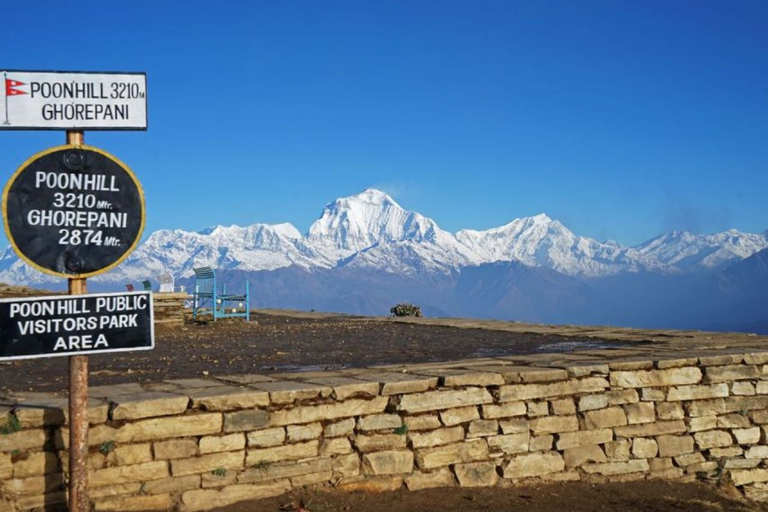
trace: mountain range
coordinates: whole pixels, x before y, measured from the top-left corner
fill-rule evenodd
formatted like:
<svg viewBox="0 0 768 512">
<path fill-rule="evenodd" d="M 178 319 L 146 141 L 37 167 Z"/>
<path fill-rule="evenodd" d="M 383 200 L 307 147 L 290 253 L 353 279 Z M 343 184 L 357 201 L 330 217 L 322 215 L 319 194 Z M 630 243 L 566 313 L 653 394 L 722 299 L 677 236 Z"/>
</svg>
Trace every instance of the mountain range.
<svg viewBox="0 0 768 512">
<path fill-rule="evenodd" d="M 482 231 L 464 229 L 453 234 L 440 228 L 434 220 L 403 208 L 383 191 L 368 189 L 358 194 L 330 202 L 304 236 L 291 224 L 236 226 L 218 226 L 196 232 L 180 230 L 156 230 L 116 269 L 90 280 L 92 289 L 122 289 L 125 283 L 156 279 L 165 269 L 175 274 L 178 283 L 190 285 L 193 267 L 213 266 L 222 280 L 237 288 L 247 278 L 252 284 L 254 307 L 285 307 L 383 315 L 397 302 L 416 302 L 428 314 L 497 318 L 522 321 L 589 323 L 658 327 L 708 328 L 763 331 L 768 328 L 768 315 L 755 301 L 765 304 L 768 275 L 768 231 L 755 234 L 734 230 L 708 235 L 677 232 L 666 233 L 634 247 L 579 236 L 545 214 L 516 219 L 506 225 Z M 10 247 L 0 253 L 0 281 L 15 284 L 61 286 L 63 281 L 34 271 L 18 259 Z"/>
</svg>

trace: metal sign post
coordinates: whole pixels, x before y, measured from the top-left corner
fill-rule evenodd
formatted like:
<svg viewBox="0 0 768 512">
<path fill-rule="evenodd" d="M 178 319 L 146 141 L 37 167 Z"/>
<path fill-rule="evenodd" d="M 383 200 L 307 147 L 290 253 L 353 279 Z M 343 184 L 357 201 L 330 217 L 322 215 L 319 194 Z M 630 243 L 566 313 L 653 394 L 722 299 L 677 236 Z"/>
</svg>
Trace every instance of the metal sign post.
<svg viewBox="0 0 768 512">
<path fill-rule="evenodd" d="M 88 356 L 82 355 L 69 356 L 69 413 L 70 433 L 69 476 L 70 480 L 69 491 L 69 512 L 89 512 L 87 463 L 88 449 L 88 430 L 87 405 L 88 383 Z M 87 287 L 86 278 L 69 278 L 68 283 L 69 295 L 83 295 L 87 293 Z M 84 144 L 84 131 L 66 131 L 66 143 L 80 146 Z"/>
</svg>

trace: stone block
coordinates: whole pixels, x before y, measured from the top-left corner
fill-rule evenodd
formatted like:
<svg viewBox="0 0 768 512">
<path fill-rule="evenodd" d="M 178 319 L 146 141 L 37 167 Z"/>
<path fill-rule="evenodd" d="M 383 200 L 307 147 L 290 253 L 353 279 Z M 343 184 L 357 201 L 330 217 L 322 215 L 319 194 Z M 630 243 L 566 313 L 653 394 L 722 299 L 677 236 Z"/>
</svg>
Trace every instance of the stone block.
<svg viewBox="0 0 768 512">
<path fill-rule="evenodd" d="M 527 409 L 525 402 L 516 402 L 509 402 L 499 405 L 482 405 L 481 408 L 482 413 L 481 416 L 485 419 L 498 419 L 526 415 Z"/>
<path fill-rule="evenodd" d="M 0 481 L 12 478 L 13 472 L 13 465 L 11 459 L 11 455 L 8 453 L 0 453 Z"/>
<path fill-rule="evenodd" d="M 663 403 L 656 404 L 656 411 L 658 419 L 667 421 L 670 420 L 681 420 L 685 418 L 685 412 L 682 406 L 679 402 L 667 402 Z"/>
<path fill-rule="evenodd" d="M 320 377 L 307 380 L 312 383 L 317 384 L 333 388 L 331 396 L 336 400 L 341 401 L 354 397 L 372 397 L 378 395 L 380 387 L 379 383 L 359 380 L 346 377 Z"/>
<path fill-rule="evenodd" d="M 641 401 L 648 402 L 662 402 L 666 400 L 666 393 L 663 389 L 653 388 L 642 388 L 641 391 Z"/>
<path fill-rule="evenodd" d="M 155 494 L 157 495 L 133 496 L 121 496 L 95 500 L 93 509 L 97 512 L 124 512 L 135 511 L 139 512 L 156 510 L 163 511 L 170 510 L 173 506 L 173 501 L 170 494 Z"/>
<path fill-rule="evenodd" d="M 705 368 L 705 374 L 709 383 L 721 383 L 742 380 L 756 379 L 760 377 L 761 372 L 757 365 L 729 365 L 727 366 L 714 366 Z"/>
<path fill-rule="evenodd" d="M 215 470 L 222 468 L 226 470 L 239 470 L 244 467 L 245 451 L 237 451 L 235 452 L 213 453 L 192 458 L 186 459 L 175 459 L 171 461 L 171 474 L 175 477 L 196 474 L 209 473 Z"/>
<path fill-rule="evenodd" d="M 313 458 L 305 460 L 286 462 L 277 462 L 270 464 L 265 464 L 248 469 L 237 476 L 237 483 L 242 484 L 259 483 L 276 480 L 284 478 L 292 478 L 305 475 L 322 473 L 333 470 L 332 460 L 328 458 Z"/>
<path fill-rule="evenodd" d="M 738 381 L 731 384 L 731 394 L 738 396 L 752 396 L 756 394 L 756 390 L 755 385 L 750 382 L 746 381 Z"/>
<path fill-rule="evenodd" d="M 63 492 L 54 492 L 38 495 L 33 495 L 21 497 L 15 500 L 16 508 L 18 510 L 27 510 L 44 508 L 49 509 L 58 504 L 66 503 L 67 499 L 67 493 L 62 491 Z"/>
<path fill-rule="evenodd" d="M 422 393 L 404 395 L 401 399 L 398 410 L 414 413 L 457 408 L 473 405 L 477 405 L 493 403 L 493 398 L 486 388 L 467 388 L 465 389 L 430 391 Z"/>
<path fill-rule="evenodd" d="M 445 426 L 452 426 L 467 422 L 469 422 L 480 418 L 480 417 L 477 407 L 472 406 L 466 407 L 445 410 L 440 412 L 440 419 Z"/>
<path fill-rule="evenodd" d="M 359 435 L 354 437 L 353 442 L 358 451 L 365 453 L 389 450 L 403 449 L 406 445 L 406 436 L 397 434 L 381 434 L 379 435 L 371 435 L 367 436 Z"/>
<path fill-rule="evenodd" d="M 9 477 L 0 483 L 0 492 L 7 497 L 27 495 L 40 495 L 60 491 L 66 488 L 64 473 L 51 474 L 21 479 L 13 479 Z"/>
<path fill-rule="evenodd" d="M 184 437 L 199 436 L 220 433 L 222 425 L 222 417 L 220 413 L 206 413 L 200 414 L 179 416 L 141 420 L 125 424 L 118 428 L 110 427 L 106 425 L 100 425 L 91 429 L 89 435 L 89 444 L 93 446 L 106 441 L 113 441 L 120 443 L 151 441 Z"/>
<path fill-rule="evenodd" d="M 649 471 L 649 465 L 647 460 L 643 459 L 634 459 L 624 462 L 590 463 L 585 464 L 581 467 L 586 473 L 593 474 L 597 474 L 609 476 L 626 474 L 631 473 L 644 473 Z"/>
<path fill-rule="evenodd" d="M 692 366 L 696 366 L 698 362 L 698 358 L 694 357 L 672 357 L 668 359 L 661 359 L 655 363 L 658 369 L 664 369 L 682 367 Z"/>
<path fill-rule="evenodd" d="M 712 448 L 709 451 L 709 458 L 712 459 L 727 458 L 734 457 L 738 457 L 743 455 L 743 449 L 738 446 L 728 446 L 730 447 Z"/>
<path fill-rule="evenodd" d="M 680 436 L 662 435 L 657 438 L 660 457 L 677 457 L 694 452 L 694 438 L 688 435 Z"/>
<path fill-rule="evenodd" d="M 696 367 L 685 367 L 660 370 L 634 371 L 615 371 L 611 373 L 610 378 L 611 387 L 630 388 L 662 387 L 695 384 L 701 381 L 702 375 L 701 370 Z"/>
<path fill-rule="evenodd" d="M 542 384 L 520 384 L 501 386 L 499 389 L 499 402 L 504 402 L 548 398 L 552 397 L 565 396 L 587 393 L 603 392 L 609 385 L 607 379 L 600 377 L 590 377 L 582 379 L 574 379 L 558 382 Z"/>
<path fill-rule="evenodd" d="M 402 421 L 409 432 L 415 431 L 430 430 L 439 428 L 442 426 L 438 414 L 423 414 L 425 415 L 411 416 L 405 416 Z"/>
<path fill-rule="evenodd" d="M 551 405 L 552 409 L 554 415 L 563 416 L 576 415 L 576 408 L 574 400 L 570 398 L 551 401 Z"/>
<path fill-rule="evenodd" d="M 577 416 L 550 416 L 548 417 L 537 418 L 530 421 L 530 428 L 534 435 L 549 434 L 567 432 L 573 432 L 579 430 L 579 424 Z"/>
<path fill-rule="evenodd" d="M 324 433 L 324 437 L 337 437 L 350 435 L 353 433 L 356 424 L 354 418 L 348 418 L 343 420 L 331 423 L 325 426 Z"/>
<path fill-rule="evenodd" d="M 746 451 L 745 456 L 748 459 L 768 459 L 768 445 L 759 445 L 757 446 L 752 446 Z"/>
<path fill-rule="evenodd" d="M 528 432 L 530 429 L 529 420 L 522 418 L 515 418 L 517 419 L 505 420 L 499 422 L 501 430 L 503 434 L 510 434 Z"/>
<path fill-rule="evenodd" d="M 420 449 L 416 451 L 416 458 L 419 468 L 426 470 L 454 464 L 472 462 L 488 459 L 488 444 L 483 438 L 459 443 L 429 448 Z"/>
<path fill-rule="evenodd" d="M 542 435 L 540 436 L 536 436 L 531 438 L 529 442 L 529 451 L 533 452 L 538 451 L 549 451 L 553 449 L 554 441 L 554 435 Z"/>
<path fill-rule="evenodd" d="M 390 430 L 398 428 L 403 425 L 402 419 L 399 415 L 393 414 L 378 414 L 361 417 L 357 423 L 357 429 L 361 431 Z"/>
<path fill-rule="evenodd" d="M 224 433 L 244 432 L 266 428 L 270 425 L 270 419 L 268 411 L 257 409 L 244 410 L 224 414 Z"/>
<path fill-rule="evenodd" d="M 647 459 L 655 457 L 658 452 L 658 446 L 655 440 L 644 438 L 638 438 L 633 441 L 632 452 L 633 457 L 637 459 Z"/>
<path fill-rule="evenodd" d="M 685 467 L 697 464 L 705 463 L 705 458 L 701 453 L 697 452 L 692 453 L 683 455 L 675 457 L 674 460 L 677 465 L 685 468 Z"/>
<path fill-rule="evenodd" d="M 395 491 L 401 488 L 403 483 L 403 477 L 400 475 L 392 475 L 394 476 L 353 477 L 341 481 L 337 486 L 340 490 L 347 492 L 353 492 L 376 493 L 391 491 Z"/>
<path fill-rule="evenodd" d="M 319 454 L 324 457 L 347 454 L 353 451 L 350 441 L 346 438 L 342 437 L 340 438 L 332 438 L 324 439 L 321 443 Z"/>
<path fill-rule="evenodd" d="M 296 489 L 303 487 L 320 484 L 331 481 L 333 479 L 333 475 L 332 471 L 323 471 L 325 472 L 315 473 L 294 477 L 290 479 L 292 487 Z"/>
<path fill-rule="evenodd" d="M 208 411 L 226 411 L 246 409 L 251 409 L 259 407 L 266 407 L 271 403 L 268 391 L 261 391 L 248 388 L 244 388 L 229 386 L 219 386 L 212 388 L 199 388 L 186 391 L 188 396 L 192 402 L 192 407 Z"/>
<path fill-rule="evenodd" d="M 18 479 L 44 475 L 51 473 L 57 473 L 62 471 L 62 464 L 57 454 L 52 452 L 35 452 L 28 455 L 26 459 L 16 461 L 13 465 L 13 478 Z"/>
<path fill-rule="evenodd" d="M 432 377 L 400 373 L 388 372 L 368 372 L 359 375 L 355 378 L 368 381 L 377 382 L 381 387 L 380 393 L 385 396 L 410 393 L 420 393 L 437 387 L 438 381 L 438 377 Z"/>
<path fill-rule="evenodd" d="M 761 464 L 761 460 L 755 459 L 749 459 L 735 458 L 733 459 L 728 459 L 724 460 L 722 465 L 724 469 L 751 469 L 756 467 Z"/>
<path fill-rule="evenodd" d="M 205 436 L 199 439 L 199 452 L 202 454 L 207 454 L 211 453 L 236 451 L 245 449 L 246 443 L 246 436 L 242 433 L 237 433 L 221 436 Z"/>
<path fill-rule="evenodd" d="M 527 402 L 527 415 L 532 418 L 546 416 L 549 414 L 549 403 L 545 401 L 543 402 Z"/>
<path fill-rule="evenodd" d="M 132 465 L 151 461 L 153 458 L 151 443 L 142 443 L 140 444 L 117 445 L 114 449 L 107 457 L 108 463 L 112 465 Z"/>
<path fill-rule="evenodd" d="M 329 397 L 333 390 L 327 386 L 305 382 L 284 380 L 279 381 L 254 383 L 249 386 L 258 390 L 268 392 L 272 404 L 286 405 L 298 401 Z"/>
<path fill-rule="evenodd" d="M 622 389 L 620 390 L 612 390 L 607 392 L 606 395 L 608 398 L 608 405 L 611 406 L 635 403 L 640 401 L 639 395 L 636 389 Z"/>
<path fill-rule="evenodd" d="M 177 394 L 158 392 L 143 392 L 143 393 L 123 395 L 110 399 L 113 402 L 111 414 L 112 419 L 117 420 L 129 420 L 161 416 L 178 415 L 184 412 L 187 408 L 189 404 L 189 398 Z"/>
<path fill-rule="evenodd" d="M 569 377 L 585 377 L 593 375 L 607 375 L 609 372 L 609 365 L 606 363 L 601 363 L 577 362 L 566 368 Z"/>
<path fill-rule="evenodd" d="M 43 429 L 34 429 L 32 430 L 23 430 L 6 435 L 0 436 L 0 452 L 11 452 L 14 450 L 26 451 L 31 450 L 37 450 L 42 451 L 49 437 Z"/>
<path fill-rule="evenodd" d="M 756 394 L 761 395 L 768 394 L 768 382 L 766 381 L 759 381 L 756 386 L 755 391 Z M 736 394 L 738 393 L 734 393 L 732 394 Z M 735 383 L 734 386 L 735 388 Z"/>
<path fill-rule="evenodd" d="M 750 445 L 760 443 L 761 433 L 760 427 L 751 427 L 753 428 L 733 429 L 732 432 L 733 435 L 736 439 L 737 444 L 742 445 Z"/>
<path fill-rule="evenodd" d="M 629 460 L 629 451 L 633 444 L 627 439 L 620 439 L 617 441 L 613 441 L 605 443 L 605 456 L 612 461 L 624 461 Z"/>
<path fill-rule="evenodd" d="M 692 417 L 713 416 L 726 413 L 725 401 L 722 399 L 715 399 L 713 400 L 697 400 L 688 404 L 688 414 Z"/>
<path fill-rule="evenodd" d="M 628 438 L 641 437 L 647 437 L 671 434 L 678 434 L 686 432 L 686 426 L 684 422 L 680 420 L 672 421 L 658 421 L 654 423 L 650 423 L 638 425 L 630 425 L 615 428 L 616 437 L 624 437 Z"/>
<path fill-rule="evenodd" d="M 598 430 L 590 430 L 566 433 L 560 434 L 556 444 L 557 450 L 562 450 L 584 446 L 607 443 L 613 440 L 613 431 L 610 429 L 602 429 Z"/>
<path fill-rule="evenodd" d="M 407 474 L 411 473 L 413 469 L 414 461 L 413 453 L 408 450 L 396 450 L 394 451 L 383 451 L 364 454 L 362 460 L 364 473 L 368 475 L 384 475 Z"/>
<path fill-rule="evenodd" d="M 742 413 L 749 411 L 760 410 L 768 408 L 768 396 L 759 395 L 757 396 L 732 396 L 724 399 L 725 411 L 727 413 L 737 412 Z"/>
<path fill-rule="evenodd" d="M 359 475 L 361 470 L 361 463 L 359 455 L 353 452 L 352 454 L 334 457 L 331 462 L 334 478 L 345 478 Z"/>
<path fill-rule="evenodd" d="M 198 454 L 198 442 L 194 439 L 173 439 L 166 441 L 159 441 L 154 443 L 154 453 L 155 459 L 163 460 L 167 459 L 188 458 Z"/>
<path fill-rule="evenodd" d="M 566 467 L 571 468 L 578 467 L 588 462 L 594 462 L 598 463 L 607 462 L 606 456 L 602 449 L 599 445 L 591 445 L 587 446 L 584 446 L 566 449 L 563 455 Z"/>
<path fill-rule="evenodd" d="M 768 469 L 745 469 L 743 470 L 731 470 L 730 473 L 734 485 L 738 486 L 742 486 L 755 483 L 768 482 Z"/>
<path fill-rule="evenodd" d="M 622 407 L 618 406 L 608 408 L 594 411 L 591 411 L 584 413 L 584 423 L 586 429 L 591 430 L 627 425 L 628 419 Z"/>
<path fill-rule="evenodd" d="M 768 410 L 760 410 L 752 412 L 752 419 L 753 423 L 760 425 L 768 424 Z"/>
<path fill-rule="evenodd" d="M 601 409 L 608 407 L 609 399 L 607 394 L 599 394 L 595 395 L 589 395 L 583 396 L 579 398 L 579 403 L 578 408 L 580 412 L 596 410 Z"/>
<path fill-rule="evenodd" d="M 437 446 L 454 443 L 463 440 L 464 436 L 464 429 L 460 426 L 438 429 L 426 432 L 409 432 L 407 435 L 409 441 L 414 449 Z"/>
<path fill-rule="evenodd" d="M 270 414 L 270 426 L 283 426 L 333 420 L 383 412 L 387 405 L 388 397 L 382 396 L 370 400 L 352 399 L 342 402 L 309 406 L 301 406 L 290 409 L 282 409 L 274 411 Z"/>
<path fill-rule="evenodd" d="M 667 396 L 667 401 L 696 400 L 722 398 L 729 396 L 728 384 L 722 383 L 708 386 L 675 386 L 670 389 Z"/>
<path fill-rule="evenodd" d="M 704 416 L 700 417 L 696 417 L 688 419 L 688 431 L 692 433 L 718 428 L 718 418 L 715 416 Z"/>
<path fill-rule="evenodd" d="M 286 426 L 286 433 L 288 442 L 296 442 L 310 440 L 319 438 L 323 431 L 323 426 L 319 423 L 314 423 L 302 425 L 290 425 Z"/>
<path fill-rule="evenodd" d="M 524 433 L 494 436 L 487 438 L 489 450 L 493 453 L 498 453 L 500 452 L 508 454 L 524 453 L 529 451 L 529 444 L 530 436 L 528 432 Z"/>
<path fill-rule="evenodd" d="M 481 462 L 465 464 L 456 464 L 454 467 L 454 472 L 461 487 L 493 487 L 498 481 L 498 475 L 496 471 L 496 463 L 491 461 L 489 462 Z"/>
<path fill-rule="evenodd" d="M 143 482 L 141 486 L 146 494 L 154 494 L 179 493 L 187 490 L 201 488 L 201 475 L 190 475 L 182 477 L 171 477 Z"/>
<path fill-rule="evenodd" d="M 630 404 L 623 406 L 627 419 L 628 424 L 633 425 L 638 424 L 651 423 L 656 420 L 655 411 L 655 406 L 653 402 L 637 402 L 639 403 Z"/>
<path fill-rule="evenodd" d="M 119 466 L 91 471 L 89 475 L 89 485 L 94 487 L 127 483 L 141 482 L 169 477 L 168 463 L 165 461 L 155 461 L 129 466 Z"/>
<path fill-rule="evenodd" d="M 316 457 L 319 452 L 319 442 L 315 440 L 309 442 L 259 449 L 248 449 L 246 459 L 246 466 L 250 467 L 258 465 L 281 461 L 297 460 L 307 458 Z"/>
<path fill-rule="evenodd" d="M 557 452 L 536 452 L 522 455 L 512 458 L 503 469 L 503 474 L 504 478 L 513 480 L 546 475 L 563 471 L 565 468 L 565 463 L 561 454 Z"/>
<path fill-rule="evenodd" d="M 699 450 L 703 450 L 711 448 L 725 447 L 733 445 L 733 440 L 731 435 L 729 432 L 720 430 L 711 430 L 713 431 L 699 432 L 693 435 Z"/>
<path fill-rule="evenodd" d="M 720 416 L 717 419 L 717 426 L 720 428 L 747 428 L 751 426 L 750 420 L 747 415 L 743 414 L 730 414 L 726 415 Z"/>
<path fill-rule="evenodd" d="M 736 354 L 717 353 L 713 355 L 703 356 L 699 356 L 699 364 L 702 366 L 717 366 L 737 364 L 741 362 L 744 356 Z"/>
<path fill-rule="evenodd" d="M 280 495 L 291 489 L 290 480 L 285 479 L 259 485 L 253 485 L 243 484 L 227 486 L 220 489 L 205 489 L 185 491 L 182 495 L 181 512 L 194 512 L 211 510 L 240 502 L 262 499 Z"/>
<path fill-rule="evenodd" d="M 286 435 L 285 429 L 281 426 L 276 428 L 271 428 L 249 432 L 247 434 L 247 443 L 248 447 L 257 448 L 272 447 L 281 445 L 285 441 Z"/>
<path fill-rule="evenodd" d="M 446 467 L 430 472 L 415 472 L 405 478 L 405 483 L 409 491 L 415 491 L 432 488 L 437 488 L 450 487 L 455 485 L 455 481 L 452 472 Z"/>
<path fill-rule="evenodd" d="M 471 421 L 467 430 L 467 438 L 481 437 L 497 435 L 499 431 L 498 420 L 478 420 Z"/>
</svg>

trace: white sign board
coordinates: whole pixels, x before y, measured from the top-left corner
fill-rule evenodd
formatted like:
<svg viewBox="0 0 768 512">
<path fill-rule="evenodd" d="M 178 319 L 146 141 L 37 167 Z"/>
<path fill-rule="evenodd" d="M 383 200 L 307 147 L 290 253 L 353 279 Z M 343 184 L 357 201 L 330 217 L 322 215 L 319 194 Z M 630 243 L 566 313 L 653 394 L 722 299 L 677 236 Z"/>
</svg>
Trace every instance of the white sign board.
<svg viewBox="0 0 768 512">
<path fill-rule="evenodd" d="M 0 72 L 3 80 L 2 89 L 3 98 L 0 102 L 0 129 L 18 130 L 27 129 L 76 130 L 147 130 L 147 90 L 145 73 L 108 73 L 15 71 L 5 70 Z"/>
</svg>

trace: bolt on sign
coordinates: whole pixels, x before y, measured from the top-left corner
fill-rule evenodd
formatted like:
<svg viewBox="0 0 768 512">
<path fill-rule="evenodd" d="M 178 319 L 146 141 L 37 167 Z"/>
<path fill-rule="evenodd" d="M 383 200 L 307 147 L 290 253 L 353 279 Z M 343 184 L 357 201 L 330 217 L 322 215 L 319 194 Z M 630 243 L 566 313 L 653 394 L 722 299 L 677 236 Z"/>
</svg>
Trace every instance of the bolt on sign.
<svg viewBox="0 0 768 512">
<path fill-rule="evenodd" d="M 52 296 L 27 298 L 0 299 L 0 331 L 4 334 L 0 340 L 0 360 L 6 360 L 140 350 L 154 349 L 154 322 L 151 292 L 142 291 L 107 294 L 92 294 L 77 296 Z"/>
<path fill-rule="evenodd" d="M 101 130 L 147 130 L 146 73 L 105 73 L 2 70 L 4 84 L 4 101 L 0 103 L 0 129 Z"/>
<path fill-rule="evenodd" d="M 34 155 L 19 168 L 6 185 L 2 198 L 2 212 L 7 236 L 17 254 L 30 265 L 39 271 L 64 278 L 84 278 L 104 272 L 119 264 L 138 245 L 145 221 L 144 195 L 140 184 L 130 169 L 115 157 L 104 151 L 90 146 L 65 145 L 51 148 Z"/>
</svg>

